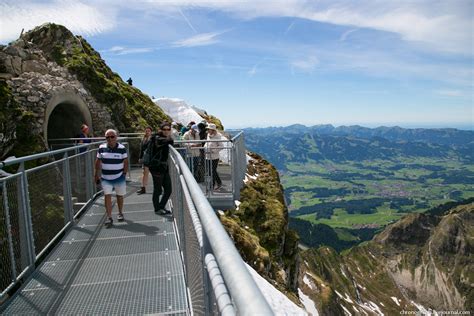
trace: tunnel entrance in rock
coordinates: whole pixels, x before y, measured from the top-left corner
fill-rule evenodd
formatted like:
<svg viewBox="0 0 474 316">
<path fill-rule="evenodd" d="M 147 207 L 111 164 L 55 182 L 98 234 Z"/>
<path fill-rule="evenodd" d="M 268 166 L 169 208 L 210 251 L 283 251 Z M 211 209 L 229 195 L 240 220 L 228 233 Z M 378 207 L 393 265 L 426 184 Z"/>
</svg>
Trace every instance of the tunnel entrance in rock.
<svg viewBox="0 0 474 316">
<path fill-rule="evenodd" d="M 56 149 L 66 147 L 71 145 L 71 142 L 59 141 L 53 141 L 56 139 L 60 139 L 77 137 L 80 133 L 82 124 L 87 124 L 90 129 L 90 136 L 92 136 L 93 131 L 91 114 L 87 105 L 81 97 L 73 91 L 59 91 L 52 96 L 45 112 L 44 125 L 44 136 L 48 143 L 48 147 L 51 149 Z"/>
<path fill-rule="evenodd" d="M 83 114 L 80 108 L 73 104 L 69 103 L 59 103 L 54 109 L 49 116 L 47 129 L 48 141 L 49 145 L 57 144 L 51 149 L 56 149 L 59 147 L 66 147 L 59 144 L 64 144 L 67 142 L 56 140 L 54 139 L 72 138 L 77 137 L 80 132 L 80 128 L 82 124 L 87 123 L 87 118 Z"/>
</svg>

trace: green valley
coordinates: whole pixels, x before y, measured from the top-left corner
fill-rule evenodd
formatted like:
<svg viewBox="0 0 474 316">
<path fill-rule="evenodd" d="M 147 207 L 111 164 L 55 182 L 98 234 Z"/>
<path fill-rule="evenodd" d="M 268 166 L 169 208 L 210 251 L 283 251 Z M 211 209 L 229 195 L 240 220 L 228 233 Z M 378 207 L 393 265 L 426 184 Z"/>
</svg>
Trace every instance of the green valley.
<svg viewBox="0 0 474 316">
<path fill-rule="evenodd" d="M 329 245 L 338 250 L 348 248 L 362 241 L 371 239 L 375 233 L 387 225 L 398 220 L 408 213 L 421 212 L 447 202 L 464 200 L 474 197 L 474 132 L 449 129 L 446 133 L 450 137 L 443 137 L 443 130 L 419 130 L 395 129 L 392 133 L 386 129 L 384 136 L 377 135 L 378 130 L 358 127 L 345 127 L 343 135 L 337 127 L 330 131 L 312 127 L 305 127 L 299 125 L 291 128 L 246 129 L 246 140 L 249 148 L 262 154 L 278 168 L 285 191 L 285 198 L 290 214 L 290 227 L 298 231 L 302 242 L 309 246 Z M 322 238 L 316 230 L 332 231 L 333 239 Z M 421 141 L 415 140 L 418 134 Z"/>
</svg>

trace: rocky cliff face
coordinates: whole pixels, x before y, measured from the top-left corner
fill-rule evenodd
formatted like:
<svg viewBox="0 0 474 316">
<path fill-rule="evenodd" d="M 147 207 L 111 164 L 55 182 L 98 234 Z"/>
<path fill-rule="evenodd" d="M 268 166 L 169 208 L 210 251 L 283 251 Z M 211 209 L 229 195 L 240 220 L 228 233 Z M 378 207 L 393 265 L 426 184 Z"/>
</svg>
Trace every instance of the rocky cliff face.
<svg viewBox="0 0 474 316">
<path fill-rule="evenodd" d="M 474 278 L 474 268 L 472 261 L 474 229 L 474 202 L 453 209 L 443 216 L 438 216 L 427 214 L 411 214 L 389 227 L 371 241 L 353 248 L 340 255 L 328 247 L 304 251 L 300 277 L 300 288 L 314 300 L 322 315 L 339 315 L 346 312 L 353 314 L 398 314 L 403 310 L 418 310 L 422 307 L 434 310 L 473 310 L 474 294 L 473 288 Z"/>
<path fill-rule="evenodd" d="M 297 245 L 299 236 L 293 231 L 288 229 L 288 211 L 283 199 L 283 189 L 280 182 L 278 173 L 274 167 L 261 157 L 255 154 L 250 154 L 251 158 L 249 162 L 244 187 L 241 191 L 240 203 L 235 209 L 226 211 L 224 215 L 220 216 L 222 222 L 231 236 L 245 261 L 257 271 L 268 279 L 282 291 L 295 301 L 297 301 L 296 294 L 298 276 L 299 258 Z"/>
<path fill-rule="evenodd" d="M 79 97 L 87 106 L 91 114 L 93 128 L 96 134 L 101 135 L 108 128 L 116 128 L 123 132 L 130 132 L 144 129 L 147 125 L 156 126 L 164 119 L 169 119 L 151 100 L 138 89 L 123 82 L 121 78 L 108 67 L 97 52 L 82 37 L 74 35 L 62 25 L 46 24 L 24 34 L 17 40 L 6 46 L 0 46 L 0 97 L 5 107 L 0 118 L 0 160 L 8 155 L 23 155 L 44 149 L 46 141 L 44 137 L 43 128 L 48 115 L 47 111 L 48 105 L 55 96 L 65 93 Z M 19 143 L 27 139 L 35 140 L 28 147 L 23 143 L 19 147 Z M 29 127 L 26 131 L 22 130 L 26 123 Z"/>
</svg>

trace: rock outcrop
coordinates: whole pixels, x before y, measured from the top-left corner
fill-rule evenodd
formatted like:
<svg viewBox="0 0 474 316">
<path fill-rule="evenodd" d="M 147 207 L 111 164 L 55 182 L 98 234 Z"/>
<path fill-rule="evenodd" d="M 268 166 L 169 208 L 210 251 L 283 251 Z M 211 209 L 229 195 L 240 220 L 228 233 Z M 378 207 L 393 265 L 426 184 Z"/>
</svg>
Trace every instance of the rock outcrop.
<svg viewBox="0 0 474 316">
<path fill-rule="evenodd" d="M 269 280 L 280 290 L 285 293 L 296 302 L 298 301 L 296 295 L 299 268 L 298 237 L 296 233 L 288 228 L 288 211 L 284 201 L 283 191 L 277 170 L 268 162 L 256 154 L 251 153 L 247 170 L 246 183 L 241 192 L 240 204 L 234 209 L 226 211 L 224 215 L 220 216 L 222 223 L 233 239 L 244 260 L 263 276 Z"/>
<path fill-rule="evenodd" d="M 85 105 L 90 113 L 92 128 L 97 135 L 101 135 L 108 128 L 116 128 L 123 132 L 131 132 L 144 129 L 147 125 L 156 126 L 164 119 L 169 119 L 151 100 L 138 89 L 127 84 L 107 66 L 100 56 L 82 37 L 74 35 L 63 26 L 52 24 L 45 24 L 25 33 L 17 40 L 6 46 L 0 46 L 0 98 L 7 101 L 0 123 L 0 160 L 10 154 L 18 156 L 35 152 L 46 148 L 45 124 L 51 111 L 51 101 L 60 96 L 72 96 Z M 18 143 L 24 141 L 24 136 L 34 140 L 30 147 Z M 28 132 L 21 131 L 26 116 L 28 119 Z"/>
<path fill-rule="evenodd" d="M 474 230 L 474 202 L 456 207 L 440 217 L 429 213 L 423 214 L 410 214 L 388 227 L 371 241 L 360 245 L 340 254 L 326 247 L 304 251 L 299 283 L 304 293 L 313 299 L 322 315 L 339 315 L 349 311 L 353 314 L 399 314 L 401 310 L 416 311 L 421 309 L 443 311 L 451 310 L 472 311 L 474 307 L 474 267 L 472 261 Z"/>
</svg>

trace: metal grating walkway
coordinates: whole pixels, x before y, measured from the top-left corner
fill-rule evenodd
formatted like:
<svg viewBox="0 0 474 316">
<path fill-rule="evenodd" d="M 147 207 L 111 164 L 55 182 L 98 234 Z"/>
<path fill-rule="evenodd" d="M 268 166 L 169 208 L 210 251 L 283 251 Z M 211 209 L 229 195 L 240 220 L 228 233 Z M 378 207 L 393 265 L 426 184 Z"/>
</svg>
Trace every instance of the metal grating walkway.
<svg viewBox="0 0 474 316">
<path fill-rule="evenodd" d="M 127 195 L 125 199 L 124 211 L 125 221 L 119 224 L 114 218 L 118 207 L 113 208 L 114 220 L 114 227 L 104 228 L 104 201 L 102 197 L 88 210 L 35 271 L 30 279 L 17 293 L 3 312 L 8 315 L 43 314 L 163 314 L 186 315 L 188 309 L 182 259 L 178 247 L 173 219 L 169 216 L 159 216 L 154 213 L 150 193 L 139 196 L 135 194 L 138 187 L 139 170 L 131 174 L 135 180 L 127 184 Z"/>
</svg>

